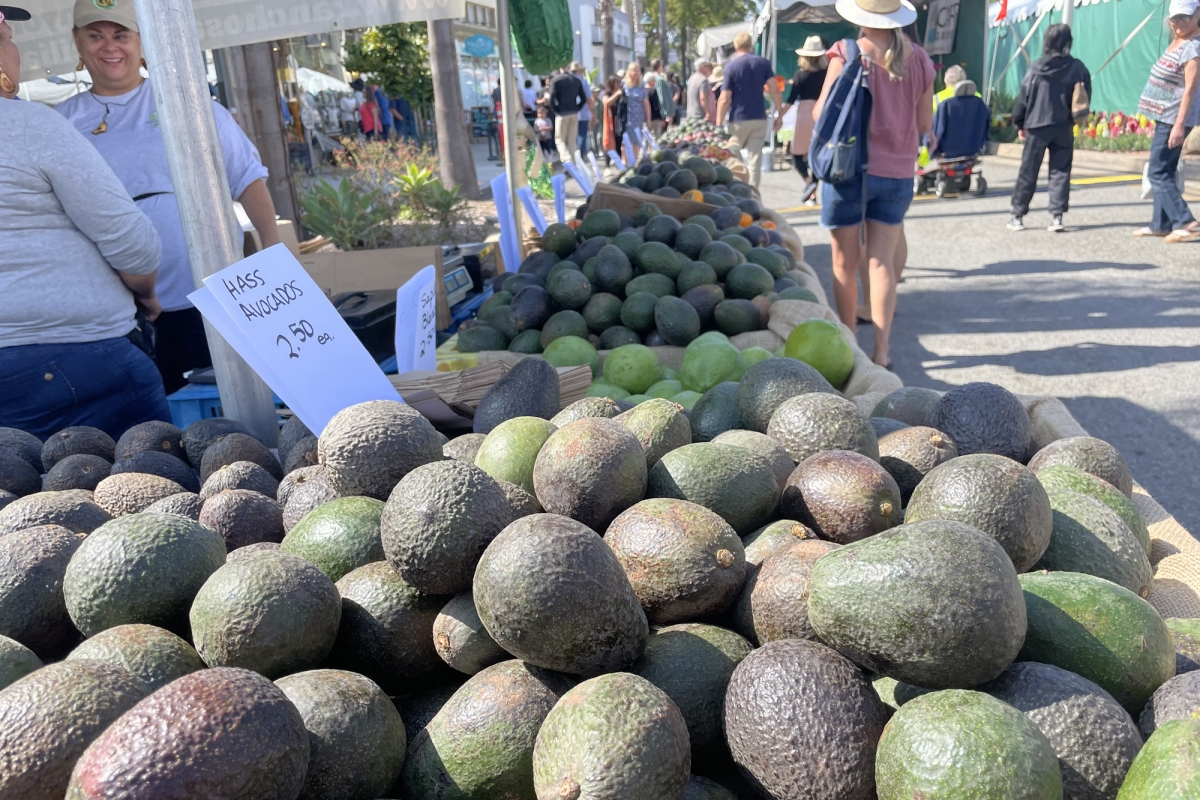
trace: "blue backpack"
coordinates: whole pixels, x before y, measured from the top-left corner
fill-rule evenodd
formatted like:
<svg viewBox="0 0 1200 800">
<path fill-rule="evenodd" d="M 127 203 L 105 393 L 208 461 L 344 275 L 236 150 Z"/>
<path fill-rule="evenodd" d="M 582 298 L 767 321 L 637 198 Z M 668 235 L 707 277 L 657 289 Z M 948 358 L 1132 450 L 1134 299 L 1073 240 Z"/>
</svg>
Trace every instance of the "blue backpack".
<svg viewBox="0 0 1200 800">
<path fill-rule="evenodd" d="M 864 178 L 868 162 L 867 133 L 872 106 L 872 99 L 867 84 L 863 58 L 856 41 L 848 38 L 845 42 L 846 64 L 835 80 L 814 129 L 809 149 L 809 165 L 815 178 L 830 184 L 840 184 Z"/>
</svg>

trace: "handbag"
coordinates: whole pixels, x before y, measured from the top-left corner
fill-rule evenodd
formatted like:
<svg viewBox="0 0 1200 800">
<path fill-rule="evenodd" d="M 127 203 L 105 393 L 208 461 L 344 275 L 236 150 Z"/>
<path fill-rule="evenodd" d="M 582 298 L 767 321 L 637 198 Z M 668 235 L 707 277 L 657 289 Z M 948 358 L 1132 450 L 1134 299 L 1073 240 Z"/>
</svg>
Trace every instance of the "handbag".
<svg viewBox="0 0 1200 800">
<path fill-rule="evenodd" d="M 1071 114 L 1073 121 L 1077 124 L 1082 124 L 1086 121 L 1090 111 L 1090 99 L 1084 83 L 1078 81 L 1074 86 L 1071 99 Z"/>
<path fill-rule="evenodd" d="M 1149 178 L 1150 163 L 1147 161 L 1144 166 L 1141 187 L 1141 199 L 1145 200 L 1151 198 L 1153 194 L 1153 186 Z M 1176 170 L 1175 183 L 1181 195 L 1185 192 L 1185 178 L 1181 163 L 1180 168 Z"/>
</svg>

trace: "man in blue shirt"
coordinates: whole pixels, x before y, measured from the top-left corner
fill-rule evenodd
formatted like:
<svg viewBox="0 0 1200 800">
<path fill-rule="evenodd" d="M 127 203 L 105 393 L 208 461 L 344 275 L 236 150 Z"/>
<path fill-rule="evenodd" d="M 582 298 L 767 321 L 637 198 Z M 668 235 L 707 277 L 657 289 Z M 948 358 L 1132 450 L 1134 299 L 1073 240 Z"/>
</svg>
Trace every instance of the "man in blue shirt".
<svg viewBox="0 0 1200 800">
<path fill-rule="evenodd" d="M 774 107 L 779 108 L 782 104 L 781 92 L 769 61 L 753 53 L 753 43 L 750 34 L 743 31 L 735 36 L 734 45 L 737 53 L 725 66 L 723 84 L 717 107 L 717 124 L 722 125 L 728 117 L 730 134 L 747 153 L 751 185 L 759 186 L 763 145 L 767 135 L 767 123 L 763 93 L 765 88 L 769 91 Z M 776 117 L 773 130 L 780 130 L 782 118 Z"/>
<path fill-rule="evenodd" d="M 390 112 L 391 106 L 390 102 L 383 90 L 381 86 L 374 86 L 374 93 L 376 101 L 380 114 L 380 120 L 382 125 L 383 131 L 381 138 L 385 141 L 390 141 L 393 121 L 392 116 Z"/>
</svg>

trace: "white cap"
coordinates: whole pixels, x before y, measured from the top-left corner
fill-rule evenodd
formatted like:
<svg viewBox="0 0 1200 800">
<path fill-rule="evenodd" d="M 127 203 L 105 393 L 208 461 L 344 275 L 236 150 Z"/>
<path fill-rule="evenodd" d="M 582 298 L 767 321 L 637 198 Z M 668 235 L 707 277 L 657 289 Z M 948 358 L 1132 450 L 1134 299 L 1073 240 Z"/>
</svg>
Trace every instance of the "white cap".
<svg viewBox="0 0 1200 800">
<path fill-rule="evenodd" d="M 1168 17 L 1174 17 L 1178 16 L 1191 17 L 1200 7 L 1200 0 L 1170 0 Z"/>
</svg>

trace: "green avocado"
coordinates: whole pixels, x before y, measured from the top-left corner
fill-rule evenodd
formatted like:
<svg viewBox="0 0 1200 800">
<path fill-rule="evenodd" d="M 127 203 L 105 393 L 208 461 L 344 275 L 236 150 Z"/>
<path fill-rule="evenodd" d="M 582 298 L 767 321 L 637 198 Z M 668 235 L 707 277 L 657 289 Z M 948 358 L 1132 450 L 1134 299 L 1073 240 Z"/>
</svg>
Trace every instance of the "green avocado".
<svg viewBox="0 0 1200 800">
<path fill-rule="evenodd" d="M 808 615 L 813 629 L 820 639 L 864 667 L 914 685 L 931 688 L 968 688 L 996 677 L 1017 657 L 1026 633 L 1026 609 L 1015 571 L 999 544 L 975 528 L 948 520 L 905 524 L 842 547 L 823 556 L 814 564 L 809 581 Z"/>
<path fill-rule="evenodd" d="M 687 726 L 678 708 L 662 690 L 643 678 L 627 673 L 614 673 L 587 680 L 566 693 L 547 715 L 538 733 L 533 753 L 534 788 L 538 797 L 568 800 L 587 797 L 640 798 L 681 798 L 690 773 L 691 757 Z"/>
<path fill-rule="evenodd" d="M 474 574 L 473 591 L 476 608 L 487 632 L 502 648 L 530 664 L 578 675 L 592 675 L 627 668 L 642 652 L 649 632 L 646 617 L 617 557 L 593 530 L 574 520 L 554 514 L 535 514 L 517 520 L 490 543 Z M 565 427 L 564 431 L 588 421 L 584 420 Z"/>
<path fill-rule="evenodd" d="M 1118 800 L 1185 800 L 1200 796 L 1200 718 L 1172 721 L 1155 731 L 1134 760 L 1117 796 Z"/>
<path fill-rule="evenodd" d="M 288 675 L 275 683 L 298 710 L 308 734 L 310 755 L 301 797 L 375 797 L 386 793 L 398 778 L 405 759 L 406 737 L 404 722 L 392 701 L 374 682 L 356 673 L 338 670 L 320 669 Z"/>
<path fill-rule="evenodd" d="M 1148 595 L 1153 574 L 1146 553 L 1132 532 L 1116 513 L 1098 500 L 1067 489 L 1049 489 L 1048 494 L 1053 512 L 1053 530 L 1048 548 L 1033 569 L 1085 573 L 1110 580 L 1143 597 Z"/>
<path fill-rule="evenodd" d="M 923 695 L 907 702 L 896 711 L 879 742 L 875 768 L 879 800 L 911 800 L 915 798 L 1032 798 L 1060 800 L 1064 793 L 1058 760 L 1049 740 L 1029 719 L 1012 707 L 980 691 L 946 690 Z"/>
<path fill-rule="evenodd" d="M 67 609 L 75 626 L 88 637 L 119 624 L 140 623 L 157 625 L 187 637 L 189 608 L 205 583 L 225 562 L 226 543 L 217 532 L 193 520 L 173 514 L 140 513 L 124 516 L 104 524 L 84 540 L 75 551 L 63 577 L 62 589 Z"/>
<path fill-rule="evenodd" d="M 777 480 L 771 467 L 765 460 L 739 447 L 706 442 L 690 444 L 670 451 L 649 471 L 646 496 L 672 498 L 693 502 L 717 513 L 741 535 L 747 534 L 766 522 L 778 504 L 780 491 Z"/>
<path fill-rule="evenodd" d="M 722 719 L 726 690 L 734 669 L 754 649 L 750 643 L 734 632 L 711 624 L 683 623 L 653 629 L 643 654 L 630 669 L 632 673 L 644 678 L 667 694 L 679 709 L 686 723 L 694 756 L 723 743 Z"/>
<path fill-rule="evenodd" d="M 400 785 L 409 800 L 489 800 L 493 798 L 534 799 L 533 756 L 536 738 L 545 718 L 574 683 L 567 676 L 515 660 L 507 660 L 482 670 L 459 688 L 411 742 Z"/>
<path fill-rule="evenodd" d="M 1175 653 L 1169 631 L 1153 607 L 1133 593 L 1107 580 L 1084 574 L 1063 572 L 1038 572 L 1020 575 L 1028 616 L 1028 631 L 1019 659 L 1050 664 L 1072 671 L 1094 682 L 1106 690 L 1132 714 L 1139 713 L 1154 691 L 1175 673 Z"/>
<path fill-rule="evenodd" d="M 281 550 L 300 556 L 315 565 L 334 582 L 357 567 L 385 558 L 380 535 L 380 519 L 385 507 L 384 503 L 373 498 L 359 497 L 346 497 L 333 500 L 308 513 L 286 535 L 281 544 Z"/>
<path fill-rule="evenodd" d="M 1119 451 L 1113 445 L 1093 437 L 1081 436 L 1056 440 L 1040 449 L 1029 461 L 1029 467 L 1036 473 L 1047 467 L 1062 465 L 1073 467 L 1102 480 L 1113 486 L 1127 498 L 1132 496 L 1132 477 L 1129 466 Z"/>
<path fill-rule="evenodd" d="M 67 656 L 68 661 L 83 659 L 108 662 L 124 668 L 132 675 L 144 682 L 151 693 L 180 677 L 206 668 L 205 664 L 192 646 L 178 636 L 164 629 L 152 625 L 130 624 L 107 629 L 86 640 Z"/>
<path fill-rule="evenodd" d="M 476 454 L 474 464 L 495 479 L 513 483 L 530 493 L 534 493 L 533 478 L 533 466 L 538 453 L 545 442 L 558 428 L 558 424 L 536 417 L 515 417 L 500 424 L 489 433 Z"/>
<path fill-rule="evenodd" d="M 228 563 L 213 573 L 196 596 L 190 612 L 191 627 L 197 652 L 209 667 L 233 666 L 251 669 L 270 678 L 317 666 L 331 652 L 338 630 L 342 604 L 333 582 L 315 566 L 298 556 L 285 552 L 264 550 L 252 553 Z"/>
</svg>

